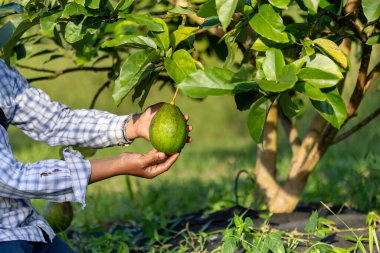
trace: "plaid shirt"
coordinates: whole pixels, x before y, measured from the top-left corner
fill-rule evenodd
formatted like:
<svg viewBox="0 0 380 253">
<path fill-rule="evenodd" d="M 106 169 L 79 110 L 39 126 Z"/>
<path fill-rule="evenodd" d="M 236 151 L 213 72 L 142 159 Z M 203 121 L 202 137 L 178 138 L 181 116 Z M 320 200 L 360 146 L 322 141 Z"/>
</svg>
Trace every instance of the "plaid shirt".
<svg viewBox="0 0 380 253">
<path fill-rule="evenodd" d="M 34 163 L 23 163 L 15 159 L 10 146 L 7 131 L 0 125 L 0 241 L 20 240 L 46 242 L 42 230 L 49 236 L 50 240 L 54 239 L 55 234 L 43 217 L 33 208 L 30 199 L 44 199 L 55 202 L 64 202 L 68 201 L 79 202 L 85 207 L 85 200 L 86 190 L 91 172 L 89 160 L 84 160 L 80 153 L 69 148 L 63 149 L 64 160 L 45 160 Z M 11 124 L 19 128 L 26 134 L 36 140 L 45 142 L 51 145 L 74 145 L 88 147 L 99 148 L 116 145 L 125 145 L 131 143 L 124 137 L 124 126 L 131 116 L 117 116 L 106 112 L 95 110 L 73 110 L 62 104 L 51 101 L 47 94 L 39 89 L 30 86 L 24 78 L 14 69 L 8 66 L 0 59 L 0 107 L 4 112 L 7 119 L 6 125 Z"/>
</svg>

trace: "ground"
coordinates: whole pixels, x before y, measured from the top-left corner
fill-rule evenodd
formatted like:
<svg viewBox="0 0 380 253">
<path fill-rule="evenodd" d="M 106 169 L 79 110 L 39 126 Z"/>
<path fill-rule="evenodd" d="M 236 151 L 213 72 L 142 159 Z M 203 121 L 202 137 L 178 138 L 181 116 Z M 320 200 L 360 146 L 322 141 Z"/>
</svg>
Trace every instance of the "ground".
<svg viewBox="0 0 380 253">
<path fill-rule="evenodd" d="M 148 246 L 149 242 L 147 241 L 150 236 L 146 236 L 146 229 L 134 227 L 132 224 L 127 225 L 123 224 L 113 224 L 108 229 L 109 235 L 123 235 L 133 237 L 136 244 L 129 248 L 130 252 L 219 252 L 223 239 L 223 232 L 231 223 L 236 214 L 244 218 L 249 217 L 252 219 L 254 228 L 263 228 L 264 223 L 267 231 L 282 231 L 295 236 L 299 240 L 294 250 L 297 252 L 305 252 L 312 249 L 312 245 L 321 242 L 346 249 L 356 247 L 356 243 L 351 239 L 356 236 L 354 235 L 368 237 L 368 227 L 366 223 L 367 214 L 356 211 L 346 207 L 338 207 L 327 210 L 324 206 L 310 205 L 299 205 L 293 213 L 287 214 L 272 214 L 268 220 L 267 212 L 250 210 L 238 205 L 233 207 L 223 209 L 215 212 L 209 213 L 205 210 L 179 217 L 175 217 L 166 225 L 166 229 L 156 232 L 160 234 L 166 234 L 166 239 L 154 243 Z M 323 218 L 327 223 L 331 224 L 330 233 L 325 236 L 321 237 L 306 235 L 304 230 L 309 221 L 311 215 L 314 210 L 318 210 L 319 218 Z M 77 231 L 72 231 L 67 235 L 74 241 L 83 239 Z M 91 235 L 86 235 L 90 238 L 104 238 L 105 232 L 96 232 Z M 364 247 L 368 250 L 369 246 L 368 241 L 363 240 Z M 240 248 L 234 252 L 245 252 L 244 249 Z M 88 252 L 93 252 L 90 248 Z"/>
</svg>

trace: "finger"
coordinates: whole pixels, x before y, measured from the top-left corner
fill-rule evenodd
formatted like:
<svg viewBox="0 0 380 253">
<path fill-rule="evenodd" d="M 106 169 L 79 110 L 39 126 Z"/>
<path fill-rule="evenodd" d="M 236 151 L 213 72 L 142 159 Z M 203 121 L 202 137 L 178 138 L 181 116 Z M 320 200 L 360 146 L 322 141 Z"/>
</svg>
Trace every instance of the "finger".
<svg viewBox="0 0 380 253">
<path fill-rule="evenodd" d="M 184 115 L 185 122 L 186 120 L 187 122 L 190 118 L 190 116 L 188 115 Z"/>
<path fill-rule="evenodd" d="M 187 128 L 189 132 L 193 130 L 193 126 L 192 125 L 188 125 Z"/>
<path fill-rule="evenodd" d="M 160 162 L 168 158 L 168 157 L 169 156 L 162 152 L 158 152 L 157 150 L 153 149 L 150 152 L 144 155 L 143 155 L 142 159 L 142 163 L 146 166 L 148 166 L 154 163 Z"/>
<path fill-rule="evenodd" d="M 174 163 L 178 158 L 180 154 L 178 153 L 171 155 L 165 162 L 155 165 L 157 166 L 152 167 L 152 176 L 154 176 L 154 177 L 163 173 L 167 171 Z"/>
<path fill-rule="evenodd" d="M 191 143 L 192 141 L 192 137 L 188 136 L 187 141 L 187 143 Z"/>
</svg>

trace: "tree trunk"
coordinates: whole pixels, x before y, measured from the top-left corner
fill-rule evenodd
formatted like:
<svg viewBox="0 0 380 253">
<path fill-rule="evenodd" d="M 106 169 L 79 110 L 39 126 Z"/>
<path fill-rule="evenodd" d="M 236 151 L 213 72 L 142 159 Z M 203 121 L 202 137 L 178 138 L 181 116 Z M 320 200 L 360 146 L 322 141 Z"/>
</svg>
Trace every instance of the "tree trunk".
<svg viewBox="0 0 380 253">
<path fill-rule="evenodd" d="M 279 213 L 292 212 L 298 203 L 307 181 L 308 177 L 318 163 L 321 157 L 319 146 L 320 138 L 327 123 L 321 116 L 317 115 L 314 119 L 308 132 L 297 154 L 293 155 L 293 158 L 286 183 L 282 187 L 278 187 L 275 195 L 268 204 L 268 206 L 270 211 Z"/>
<path fill-rule="evenodd" d="M 256 165 L 254 173 L 255 180 L 258 184 L 264 193 L 267 202 L 269 202 L 274 196 L 278 187 L 276 180 L 276 160 L 278 144 L 278 111 L 277 102 L 275 102 L 269 111 L 263 134 L 263 141 L 262 148 L 258 147 L 257 152 L 257 156 Z"/>
<path fill-rule="evenodd" d="M 303 141 L 298 153 L 292 157 L 294 157 L 292 161 L 287 180 L 282 187 L 277 187 L 277 191 L 275 195 L 268 204 L 269 209 L 273 212 L 282 213 L 291 212 L 296 208 L 309 177 L 324 154 L 332 144 L 339 130 L 333 127 L 324 120 L 321 116 L 317 115 L 314 119 Z M 377 66 L 368 76 L 368 70 L 372 48 L 362 43 L 362 54 L 358 77 L 355 89 L 352 94 L 348 103 L 347 108 L 348 120 L 355 114 L 365 94 L 366 89 L 375 81 L 371 76 L 373 71 L 378 71 Z"/>
</svg>

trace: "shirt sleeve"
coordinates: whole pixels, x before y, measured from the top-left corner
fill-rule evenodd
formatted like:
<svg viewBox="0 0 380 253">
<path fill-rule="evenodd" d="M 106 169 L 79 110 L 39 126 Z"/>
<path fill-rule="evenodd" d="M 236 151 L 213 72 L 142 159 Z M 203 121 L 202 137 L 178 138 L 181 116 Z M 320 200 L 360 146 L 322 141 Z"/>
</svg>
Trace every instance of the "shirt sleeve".
<svg viewBox="0 0 380 253">
<path fill-rule="evenodd" d="M 79 152 L 68 148 L 63 151 L 64 160 L 53 159 L 40 161 L 35 163 L 28 163 L 24 164 L 16 160 L 12 153 L 6 131 L 0 126 L 0 196 L 9 198 L 30 199 L 45 199 L 50 201 L 59 202 L 73 201 L 82 203 L 83 208 L 85 205 L 85 197 L 91 171 L 90 165 L 89 161 L 83 159 Z"/>
<path fill-rule="evenodd" d="M 33 139 L 46 142 L 50 145 L 72 145 L 85 147 L 98 148 L 117 145 L 128 145 L 133 141 L 125 139 L 124 132 L 124 127 L 133 115 L 119 116 L 104 111 L 96 110 L 75 110 L 58 102 L 53 102 L 46 93 L 35 87 L 30 86 L 24 77 L 22 77 L 15 69 L 8 68 L 9 83 L 13 88 L 11 97 L 14 110 L 11 116 L 11 123 L 20 129 Z"/>
</svg>

